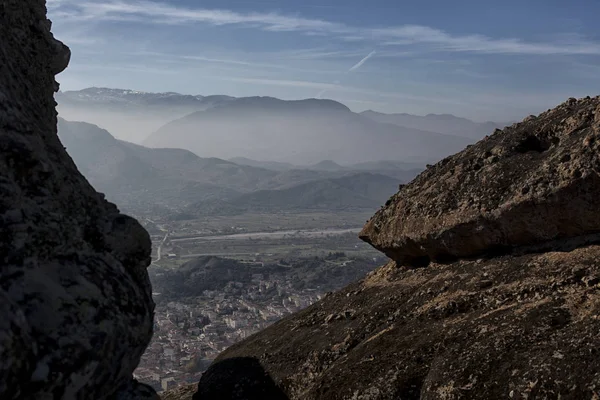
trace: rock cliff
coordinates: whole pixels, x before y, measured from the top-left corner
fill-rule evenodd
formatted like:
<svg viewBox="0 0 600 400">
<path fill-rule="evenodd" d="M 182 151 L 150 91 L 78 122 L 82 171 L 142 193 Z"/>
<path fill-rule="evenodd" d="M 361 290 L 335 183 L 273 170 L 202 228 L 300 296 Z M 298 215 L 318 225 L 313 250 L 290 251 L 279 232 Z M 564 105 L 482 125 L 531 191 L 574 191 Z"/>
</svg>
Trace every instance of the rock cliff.
<svg viewBox="0 0 600 400">
<path fill-rule="evenodd" d="M 547 112 L 500 131 L 432 167 L 403 188 L 367 224 L 360 236 L 388 255 L 393 261 L 347 288 L 241 342 L 222 353 L 199 384 L 194 400 L 244 399 L 246 387 L 238 384 L 234 360 L 253 359 L 262 370 L 266 388 L 274 384 L 290 399 L 348 400 L 447 399 L 600 399 L 600 223 L 599 182 L 600 97 L 569 101 Z M 220 397 L 210 389 L 237 385 L 237 390 Z"/>
<path fill-rule="evenodd" d="M 69 48 L 52 37 L 44 0 L 1 0 L 0 5 L 0 307 L 0 399 L 157 399 L 153 390 L 134 381 L 131 376 L 152 335 L 153 302 L 146 268 L 149 263 L 151 243 L 148 234 L 135 220 L 120 213 L 116 206 L 103 199 L 79 173 L 57 137 L 57 117 L 53 95 L 58 88 L 54 76 L 67 67 L 70 56 Z"/>
</svg>

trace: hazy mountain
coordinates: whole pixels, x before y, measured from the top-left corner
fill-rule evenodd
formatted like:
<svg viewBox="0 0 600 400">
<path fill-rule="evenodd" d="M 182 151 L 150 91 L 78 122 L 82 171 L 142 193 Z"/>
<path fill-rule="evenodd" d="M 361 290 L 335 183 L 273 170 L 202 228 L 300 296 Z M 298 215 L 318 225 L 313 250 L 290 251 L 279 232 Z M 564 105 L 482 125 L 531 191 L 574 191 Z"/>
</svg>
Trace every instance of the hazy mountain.
<svg viewBox="0 0 600 400">
<path fill-rule="evenodd" d="M 417 129 L 464 137 L 476 140 L 479 140 L 488 135 L 493 133 L 495 129 L 503 128 L 507 124 L 502 124 L 491 122 L 479 123 L 463 118 L 448 114 L 429 114 L 425 116 L 418 116 L 404 113 L 398 114 L 384 114 L 370 110 L 360 113 L 364 116 L 378 122 L 392 124 L 408 128 Z"/>
<path fill-rule="evenodd" d="M 308 169 L 318 171 L 328 171 L 333 172 L 346 171 L 349 169 L 338 164 L 331 160 L 325 160 L 311 166 L 309 166 L 305 169 Z"/>
<path fill-rule="evenodd" d="M 186 150 L 176 149 L 151 149 L 115 139 L 109 132 L 91 124 L 80 122 L 70 122 L 59 118 L 59 137 L 83 175 L 99 190 L 104 192 L 115 202 L 127 204 L 149 202 L 159 203 L 166 202 L 177 205 L 215 198 L 220 199 L 236 196 L 241 191 L 251 191 L 261 182 L 275 176 L 276 172 L 247 166 L 242 166 L 220 159 L 203 159 Z"/>
<path fill-rule="evenodd" d="M 222 158 L 243 157 L 258 160 L 263 159 L 300 165 L 315 164 L 323 160 L 331 160 L 336 163 L 347 164 L 388 159 L 423 162 L 436 160 L 462 149 L 473 141 L 466 138 L 378 123 L 367 117 L 352 112 L 345 106 L 334 101 L 312 99 L 296 101 L 286 101 L 265 97 L 254 97 L 233 100 L 205 111 L 197 112 L 165 125 L 147 139 L 143 144 L 153 147 L 179 147 L 188 149 L 202 156 L 214 156 Z"/>
<path fill-rule="evenodd" d="M 151 93 L 132 90 L 103 88 L 92 87 L 78 91 L 57 92 L 56 99 L 65 104 L 91 104 L 117 108 L 128 107 L 156 107 L 167 108 L 190 107 L 190 108 L 203 107 L 207 105 L 213 105 L 229 101 L 234 98 L 229 96 L 217 95 L 218 96 L 183 95 L 175 92 L 157 93 Z"/>
<path fill-rule="evenodd" d="M 100 88 L 93 87 L 78 91 L 57 92 L 55 96 L 60 116 L 68 120 L 79 120 L 89 122 L 107 129 L 121 139 L 133 142 L 140 143 L 150 134 L 168 122 L 200 110 L 204 110 L 234 99 L 228 96 L 199 96 L 183 95 L 176 93 L 149 93 L 131 90 Z"/>
<path fill-rule="evenodd" d="M 326 179 L 343 177 L 349 174 L 355 173 L 358 171 L 319 171 L 307 169 L 291 169 L 293 170 L 284 171 L 269 179 L 262 182 L 257 189 L 261 190 L 282 189 L 286 189 L 301 184 Z"/>
<path fill-rule="evenodd" d="M 337 178 L 323 179 L 296 185 L 285 189 L 273 190 L 263 190 L 240 195 L 222 202 L 202 202 L 189 207 L 190 212 L 209 214 L 224 214 L 248 212 L 302 211 L 315 210 L 353 210 L 376 209 L 398 190 L 399 181 L 387 176 L 369 173 L 358 173 Z"/>
<path fill-rule="evenodd" d="M 381 161 L 368 162 L 349 165 L 345 167 L 347 168 L 358 171 L 390 170 L 403 170 L 407 171 L 411 170 L 424 169 L 427 164 L 419 163 L 414 163 L 386 160 Z"/>
<path fill-rule="evenodd" d="M 231 158 L 230 161 L 242 165 L 246 165 L 269 169 L 281 172 L 277 176 L 261 184 L 260 188 L 265 189 L 282 188 L 289 187 L 290 182 L 298 183 L 303 182 L 308 182 L 337 175 L 340 177 L 351 173 L 362 172 L 370 172 L 388 176 L 400 181 L 407 182 L 411 180 L 419 174 L 425 167 L 425 163 L 414 163 L 391 161 L 375 161 L 342 166 L 329 160 L 310 166 L 298 166 L 288 163 L 284 163 L 269 161 L 258 161 L 249 159 L 242 157 Z M 321 172 L 330 172 L 325 175 Z"/>
<path fill-rule="evenodd" d="M 228 160 L 240 165 L 245 165 L 268 169 L 276 171 L 285 171 L 293 169 L 298 168 L 298 167 L 290 163 L 270 161 L 259 161 L 250 159 L 243 157 L 235 157 Z"/>
<path fill-rule="evenodd" d="M 399 170 L 392 174 L 375 174 L 355 171 L 341 167 L 343 171 L 293 169 L 281 172 L 239 164 L 216 158 L 202 158 L 189 151 L 175 148 L 153 149 L 115 139 L 109 132 L 94 125 L 82 122 L 70 122 L 59 118 L 59 137 L 83 175 L 99 190 L 107 194 L 109 199 L 126 208 L 157 205 L 166 209 L 180 209 L 193 204 L 188 211 L 206 214 L 218 213 L 225 214 L 252 211 L 266 211 L 312 209 L 325 209 L 330 210 L 374 208 L 396 191 L 398 183 L 412 179 L 417 172 Z M 327 161 L 320 165 L 331 167 L 332 163 Z M 398 174 L 404 179 L 395 179 Z"/>
</svg>

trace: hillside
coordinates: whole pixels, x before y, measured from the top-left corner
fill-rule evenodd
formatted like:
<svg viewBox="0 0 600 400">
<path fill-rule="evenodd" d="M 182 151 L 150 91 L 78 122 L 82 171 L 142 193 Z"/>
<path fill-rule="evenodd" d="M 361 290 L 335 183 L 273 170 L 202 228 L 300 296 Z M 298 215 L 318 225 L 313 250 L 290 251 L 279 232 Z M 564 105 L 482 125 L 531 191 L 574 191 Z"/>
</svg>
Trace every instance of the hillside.
<svg viewBox="0 0 600 400">
<path fill-rule="evenodd" d="M 224 160 L 214 159 L 203 159 L 186 150 L 176 149 L 151 149 L 117 140 L 106 131 L 90 124 L 79 122 L 70 122 L 59 119 L 59 137 L 80 170 L 93 185 L 105 193 L 114 201 L 125 206 L 132 203 L 165 204 L 178 207 L 194 202 L 213 199 L 223 199 L 237 195 L 241 191 L 250 191 L 261 181 L 274 177 L 276 173 L 268 170 L 238 165 Z"/>
<path fill-rule="evenodd" d="M 222 202 L 202 202 L 189 207 L 190 212 L 208 213 L 207 209 L 214 214 L 226 213 L 292 211 L 329 210 L 341 211 L 375 209 L 389 198 L 397 189 L 400 182 L 387 176 L 369 173 L 353 173 L 338 178 L 320 179 L 283 189 L 261 190 L 237 196 Z"/>
<path fill-rule="evenodd" d="M 202 156 L 210 155 L 226 159 L 236 157 L 290 163 L 298 165 L 314 165 L 326 159 L 339 164 L 349 164 L 386 159 L 425 162 L 436 160 L 462 149 L 473 141 L 466 138 L 400 127 L 389 124 L 382 124 L 352 112 L 345 106 L 330 100 L 317 100 L 285 101 L 272 98 L 255 97 L 234 100 L 223 105 L 189 115 L 165 125 L 147 139 L 143 144 L 152 147 L 177 147 L 189 149 Z"/>
<path fill-rule="evenodd" d="M 262 161 L 254 160 L 243 157 L 235 157 L 228 160 L 240 165 L 246 165 L 263 168 L 270 169 L 276 171 L 285 171 L 296 168 L 298 167 L 290 163 L 269 161 Z"/>
<path fill-rule="evenodd" d="M 149 272 L 153 285 L 154 290 L 161 293 L 160 302 L 176 301 L 186 297 L 202 296 L 205 290 L 214 291 L 219 293 L 232 286 L 231 282 L 239 282 L 247 285 L 251 282 L 253 274 L 259 273 L 266 277 L 276 275 L 285 280 L 295 287 L 304 288 L 312 288 L 323 293 L 329 290 L 339 288 L 348 283 L 359 278 L 372 270 L 373 260 L 357 259 L 343 267 L 334 263 L 314 258 L 288 261 L 286 265 L 271 263 L 266 263 L 258 268 L 255 264 L 243 263 L 232 259 L 228 259 L 211 256 L 202 256 L 187 262 L 176 269 L 169 269 L 150 267 Z"/>
<path fill-rule="evenodd" d="M 260 390 L 271 391 L 275 387 L 283 397 L 291 400 L 398 399 L 598 399 L 600 363 L 596 354 L 600 343 L 597 333 L 600 328 L 600 211 L 597 199 L 600 194 L 600 97 L 571 100 L 536 117 L 529 117 L 432 166 L 397 192 L 367 224 L 360 236 L 391 258 L 390 262 L 359 281 L 224 351 L 201 379 L 194 400 L 259 398 Z M 265 382 L 255 385 L 243 378 L 260 372 Z M 251 361 L 253 368 L 247 373 L 244 369 Z M 236 384 L 236 391 L 223 392 Z"/>
<path fill-rule="evenodd" d="M 364 116 L 378 122 L 392 124 L 403 127 L 428 131 L 457 136 L 465 137 L 470 139 L 479 140 L 485 136 L 490 134 L 496 129 L 502 128 L 506 125 L 492 122 L 481 123 L 477 123 L 467 119 L 448 114 L 429 114 L 425 116 L 418 116 L 404 113 L 396 114 L 385 114 L 370 110 L 360 113 Z"/>
</svg>

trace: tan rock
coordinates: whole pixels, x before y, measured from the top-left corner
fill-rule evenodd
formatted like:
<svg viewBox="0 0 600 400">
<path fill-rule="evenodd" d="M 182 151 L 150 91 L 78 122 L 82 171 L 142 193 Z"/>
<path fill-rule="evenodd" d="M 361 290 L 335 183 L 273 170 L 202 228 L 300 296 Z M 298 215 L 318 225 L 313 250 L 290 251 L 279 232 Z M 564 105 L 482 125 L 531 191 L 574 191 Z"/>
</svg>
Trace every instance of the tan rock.
<svg viewBox="0 0 600 400">
<path fill-rule="evenodd" d="M 600 195 L 600 97 L 577 100 L 571 99 L 556 108 L 495 133 L 476 144 L 428 169 L 399 191 L 366 225 L 359 236 L 401 264 L 424 265 L 431 260 L 445 261 L 500 251 L 518 246 L 531 245 L 558 239 L 579 236 L 600 231 L 599 199 Z"/>
</svg>

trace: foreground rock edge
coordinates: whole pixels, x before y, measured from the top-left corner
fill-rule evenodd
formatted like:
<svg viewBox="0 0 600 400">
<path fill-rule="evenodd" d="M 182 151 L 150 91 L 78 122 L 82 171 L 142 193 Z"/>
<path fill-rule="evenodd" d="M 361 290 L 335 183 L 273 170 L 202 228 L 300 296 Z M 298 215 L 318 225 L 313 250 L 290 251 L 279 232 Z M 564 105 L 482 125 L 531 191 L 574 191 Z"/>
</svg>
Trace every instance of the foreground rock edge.
<svg viewBox="0 0 600 400">
<path fill-rule="evenodd" d="M 0 254 L 2 258 L 0 273 L 0 294 L 3 318 L 0 324 L 0 399 L 62 398 L 70 399 L 158 399 L 152 389 L 133 380 L 132 374 L 152 335 L 153 303 L 146 268 L 149 264 L 151 244 L 148 234 L 135 220 L 121 214 L 114 204 L 109 203 L 88 184 L 78 171 L 58 139 L 56 130 L 57 120 L 53 94 L 59 88 L 53 76 L 67 68 L 71 50 L 52 36 L 44 0 L 7 0 L 0 4 L 0 153 Z"/>
</svg>

